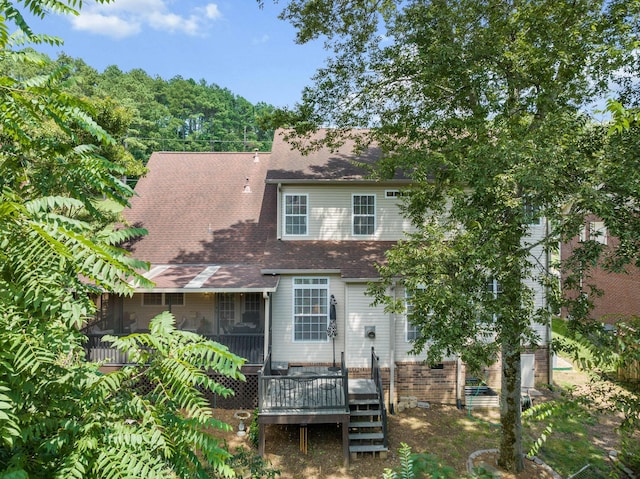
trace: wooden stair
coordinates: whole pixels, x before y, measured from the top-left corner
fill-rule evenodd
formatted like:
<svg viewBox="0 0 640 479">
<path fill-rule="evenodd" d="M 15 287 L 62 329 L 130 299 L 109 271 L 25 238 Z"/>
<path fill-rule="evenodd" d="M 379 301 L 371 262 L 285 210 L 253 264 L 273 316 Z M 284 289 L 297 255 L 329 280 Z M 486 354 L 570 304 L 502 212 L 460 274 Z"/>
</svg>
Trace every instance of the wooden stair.
<svg viewBox="0 0 640 479">
<path fill-rule="evenodd" d="M 349 383 L 349 404 L 350 410 L 349 433 L 349 451 L 352 459 L 356 458 L 359 453 L 373 453 L 385 458 L 388 451 L 386 434 L 386 411 L 384 411 L 381 399 L 373 381 L 368 379 L 351 379 Z"/>
</svg>

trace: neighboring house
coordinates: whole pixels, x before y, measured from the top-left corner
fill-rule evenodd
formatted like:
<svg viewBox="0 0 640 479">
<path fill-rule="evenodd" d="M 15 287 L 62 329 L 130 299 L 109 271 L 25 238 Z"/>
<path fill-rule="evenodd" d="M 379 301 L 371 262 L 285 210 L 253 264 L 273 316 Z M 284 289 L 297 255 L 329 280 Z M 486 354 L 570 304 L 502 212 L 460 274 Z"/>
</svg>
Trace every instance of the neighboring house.
<svg viewBox="0 0 640 479">
<path fill-rule="evenodd" d="M 248 358 L 249 364 L 261 365 L 271 350 L 269 368 L 277 375 L 301 366 L 326 368 L 343 359 L 351 379 L 371 376 L 372 346 L 378 358 L 387 404 L 395 405 L 402 396 L 414 396 L 421 401 L 456 403 L 464 400 L 465 368 L 455 356 L 431 367 L 422 362 L 423 357 L 408 355 L 416 332 L 403 315 L 386 313 L 381 306 L 371 306 L 372 298 L 366 295 L 367 283 L 378 278 L 375 265 L 385 261 L 385 252 L 412 227 L 398 209 L 400 190 L 410 184 L 406 177 L 374 182 L 354 160 L 364 164 L 377 161 L 381 153 L 373 147 L 355 158 L 348 143 L 339 153 L 324 149 L 303 155 L 289 146 L 277 132 L 271 153 L 210 153 L 154 152 L 148 163 L 149 174 L 138 182 L 130 208 L 123 213 L 130 224 L 146 228 L 150 233 L 128 247 L 137 258 L 152 263 L 146 276 L 156 283 L 152 290 L 137 289 L 131 299 L 105 295 L 101 306 L 102 316 L 95 328 L 123 333 L 147 328 L 151 318 L 167 308 L 173 313 L 180 328 L 196 331 L 228 345 L 233 351 Z M 550 382 L 549 329 L 540 325 L 541 348 L 523 356 L 523 380 L 526 387 Z M 112 357 L 117 362 L 127 358 L 116 358 L 94 337 L 90 346 L 91 358 Z M 334 341 L 327 336 L 333 297 L 337 331 Z M 499 364 L 486 371 L 489 385 L 499 386 L 500 374 Z M 546 226 L 542 220 L 530 226 L 532 238 L 544 234 Z M 403 298 L 405 293 L 400 284 L 389 292 Z M 538 306 L 544 307 L 545 296 L 540 289 L 536 297 Z M 541 247 L 534 254 L 543 255 Z"/>
<path fill-rule="evenodd" d="M 591 299 L 594 306 L 590 316 L 607 324 L 613 324 L 620 319 L 631 316 L 640 316 L 640 270 L 632 265 L 627 265 L 625 272 L 617 273 L 609 272 L 600 267 L 593 268 L 588 272 L 589 276 L 584 278 L 582 285 L 589 294 L 591 284 L 601 291 L 602 295 L 592 294 Z M 561 259 L 563 263 L 570 257 L 575 249 L 583 242 L 587 240 L 596 241 L 604 245 L 607 249 L 616 245 L 618 239 L 611 236 L 603 222 L 598 218 L 591 216 L 585 219 L 585 223 L 579 235 L 570 242 L 561 245 Z M 576 291 L 564 291 L 570 296 L 579 293 Z M 567 312 L 563 310 L 563 316 L 567 317 Z"/>
</svg>

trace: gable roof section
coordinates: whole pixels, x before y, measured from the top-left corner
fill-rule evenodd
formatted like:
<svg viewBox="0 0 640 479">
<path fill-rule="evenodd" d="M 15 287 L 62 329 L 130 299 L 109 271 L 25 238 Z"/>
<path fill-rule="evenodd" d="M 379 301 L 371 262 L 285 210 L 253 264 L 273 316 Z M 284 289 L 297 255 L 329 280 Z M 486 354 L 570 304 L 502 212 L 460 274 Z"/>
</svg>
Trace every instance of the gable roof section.
<svg viewBox="0 0 640 479">
<path fill-rule="evenodd" d="M 285 130 L 277 130 L 274 135 L 271 166 L 267 174 L 267 182 L 278 183 L 307 182 L 311 181 L 324 182 L 354 182 L 363 181 L 374 182 L 370 177 L 370 168 L 382 159 L 382 150 L 373 144 L 359 154 L 353 154 L 356 142 L 351 139 L 345 141 L 338 151 L 332 151 L 326 147 L 309 151 L 304 154 L 297 150 L 284 140 Z M 325 136 L 327 130 L 321 129 L 308 138 L 300 141 L 303 148 L 308 148 Z M 403 180 L 403 183 L 407 183 L 407 179 L 399 175 L 394 180 Z"/>
<path fill-rule="evenodd" d="M 270 155 L 266 153 L 259 153 L 259 162 L 254 162 L 254 153 L 197 153 L 162 152 L 153 153 L 148 163 L 149 173 L 138 182 L 135 190 L 137 195 L 131 200 L 131 208 L 124 211 L 124 216 L 129 224 L 146 228 L 149 234 L 128 247 L 137 258 L 157 264 L 261 264 L 263 247 L 273 221 L 264 220 L 263 215 L 275 217 L 276 200 L 265 197 L 265 178 Z"/>
<path fill-rule="evenodd" d="M 277 239 L 277 184 L 281 182 L 338 182 L 342 183 L 373 182 L 368 176 L 369 171 L 353 161 L 352 149 L 354 143 L 344 145 L 340 152 L 331 152 L 326 148 L 303 155 L 283 140 L 280 132 L 276 132 L 272 153 L 220 153 L 154 152 L 148 163 L 149 173 L 138 181 L 130 208 L 123 213 L 128 224 L 148 229 L 148 235 L 130 243 L 127 247 L 136 258 L 150 262 L 153 268 L 146 275 L 157 284 L 153 291 L 184 291 L 193 290 L 218 292 L 242 290 L 274 291 L 278 283 L 277 275 L 310 272 L 326 273 L 335 272 L 348 279 L 371 279 L 379 277 L 374 265 L 385 262 L 385 252 L 395 243 L 376 241 L 282 241 Z M 380 159 L 381 151 L 371 147 L 365 154 L 356 157 L 356 161 L 371 164 Z M 395 180 L 406 183 L 406 179 L 400 178 Z"/>
</svg>

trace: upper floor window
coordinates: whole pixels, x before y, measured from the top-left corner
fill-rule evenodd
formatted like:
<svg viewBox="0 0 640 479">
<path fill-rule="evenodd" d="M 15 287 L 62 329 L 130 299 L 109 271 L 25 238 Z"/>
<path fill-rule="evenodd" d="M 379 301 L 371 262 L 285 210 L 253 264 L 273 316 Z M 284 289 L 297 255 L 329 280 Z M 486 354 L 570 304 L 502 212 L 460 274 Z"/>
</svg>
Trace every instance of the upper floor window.
<svg viewBox="0 0 640 479">
<path fill-rule="evenodd" d="M 353 228 L 353 235 L 372 235 L 375 231 L 375 195 L 359 195 L 355 194 L 352 196 Z"/>
<path fill-rule="evenodd" d="M 294 328 L 294 341 L 328 341 L 327 333 L 329 310 L 329 293 L 328 295 L 329 282 L 328 278 L 313 278 L 294 278 L 293 287 L 294 310 L 293 314 Z"/>
<path fill-rule="evenodd" d="M 586 226 L 580 230 L 579 239 L 580 242 L 584 242 L 588 240 L 592 241 L 596 241 L 602 244 L 607 245 L 607 228 L 604 222 L 598 221 L 592 221 L 588 222 Z"/>
<path fill-rule="evenodd" d="M 290 235 L 307 235 L 308 215 L 308 195 L 304 194 L 285 194 L 285 234 Z"/>
<path fill-rule="evenodd" d="M 541 211 L 539 206 L 533 204 L 531 198 L 527 196 L 523 196 L 523 203 L 525 223 L 531 225 L 539 225 L 541 222 L 540 211 Z"/>
<path fill-rule="evenodd" d="M 607 245 L 607 229 L 603 221 L 593 221 L 589 223 L 589 240 L 596 241 L 602 244 Z"/>
</svg>

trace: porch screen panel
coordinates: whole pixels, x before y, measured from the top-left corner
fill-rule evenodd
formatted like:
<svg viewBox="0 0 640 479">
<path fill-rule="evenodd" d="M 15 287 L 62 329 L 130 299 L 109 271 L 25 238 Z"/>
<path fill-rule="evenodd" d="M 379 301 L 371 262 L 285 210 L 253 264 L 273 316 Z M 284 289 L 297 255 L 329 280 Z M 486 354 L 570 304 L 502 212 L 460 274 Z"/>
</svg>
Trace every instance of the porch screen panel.
<svg viewBox="0 0 640 479">
<path fill-rule="evenodd" d="M 327 341 L 328 313 L 329 309 L 328 278 L 294 278 L 294 341 Z"/>
<path fill-rule="evenodd" d="M 231 321 L 235 321 L 235 296 L 230 293 L 220 293 L 218 300 L 218 311 L 220 320 Z"/>
</svg>

